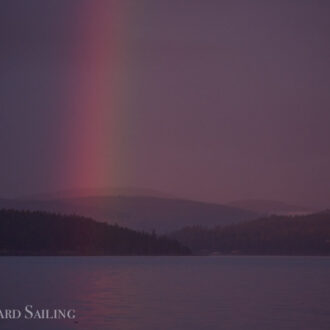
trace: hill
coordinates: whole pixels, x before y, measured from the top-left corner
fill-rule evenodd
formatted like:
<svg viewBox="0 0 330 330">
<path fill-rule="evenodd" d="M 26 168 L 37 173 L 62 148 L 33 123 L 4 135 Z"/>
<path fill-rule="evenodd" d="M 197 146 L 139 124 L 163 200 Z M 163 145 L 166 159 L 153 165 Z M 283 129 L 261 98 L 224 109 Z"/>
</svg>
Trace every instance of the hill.
<svg viewBox="0 0 330 330">
<path fill-rule="evenodd" d="M 213 229 L 209 229 L 198 226 L 184 228 L 171 234 L 170 237 L 176 239 L 186 246 L 192 249 L 193 253 L 200 254 L 244 254 L 267 255 L 330 255 L 330 212 L 321 213 L 303 216 L 273 216 L 238 224 L 222 227 L 217 227 Z"/>
<path fill-rule="evenodd" d="M 110 187 L 106 188 L 85 188 L 64 190 L 58 191 L 51 193 L 42 193 L 23 196 L 18 199 L 29 200 L 54 200 L 63 199 L 78 198 L 94 196 L 104 197 L 105 196 L 127 196 L 125 197 L 143 196 L 165 198 L 175 198 L 173 195 L 156 190 L 152 189 L 132 187 Z"/>
<path fill-rule="evenodd" d="M 174 240 L 150 234 L 135 231 L 115 225 L 111 225 L 97 222 L 91 219 L 77 216 L 65 216 L 51 213 L 8 210 L 0 210 L 0 255 L 189 255 L 190 251 Z"/>
<path fill-rule="evenodd" d="M 139 196 L 95 196 L 89 197 L 46 200 L 8 200 L 0 199 L 0 208 L 38 210 L 56 212 L 63 214 L 77 214 L 93 218 L 99 221 L 105 221 L 109 223 L 114 223 L 134 229 L 148 231 L 155 230 L 162 233 L 176 230 L 185 226 L 200 225 L 208 227 L 213 227 L 217 225 L 224 225 L 258 218 L 256 214 L 250 211 L 243 210 L 236 208 L 222 205 L 179 199 Z"/>
</svg>

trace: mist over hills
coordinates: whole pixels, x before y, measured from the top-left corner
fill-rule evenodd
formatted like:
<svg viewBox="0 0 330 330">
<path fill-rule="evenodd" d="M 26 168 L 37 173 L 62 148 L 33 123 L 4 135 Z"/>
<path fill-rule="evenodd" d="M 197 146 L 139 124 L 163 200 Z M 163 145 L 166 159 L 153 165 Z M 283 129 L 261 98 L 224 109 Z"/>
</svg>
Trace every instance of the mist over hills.
<svg viewBox="0 0 330 330">
<path fill-rule="evenodd" d="M 261 215 L 302 215 L 307 214 L 314 213 L 319 210 L 313 208 L 302 206 L 295 205 L 280 201 L 271 200 L 255 199 L 250 199 L 246 200 L 240 200 L 231 202 L 226 204 L 226 205 L 243 209 L 258 213 Z"/>
<path fill-rule="evenodd" d="M 158 232 L 163 233 L 179 229 L 186 226 L 199 225 L 210 227 L 232 224 L 257 218 L 258 214 L 250 211 L 224 205 L 200 202 L 187 200 L 145 196 L 94 196 L 88 197 L 37 200 L 0 199 L 0 208 L 24 210 L 34 210 L 54 212 L 64 214 L 75 214 L 92 218 L 101 221 L 105 221 L 111 224 L 116 223 L 133 229 L 149 231 L 155 230 Z"/>
</svg>

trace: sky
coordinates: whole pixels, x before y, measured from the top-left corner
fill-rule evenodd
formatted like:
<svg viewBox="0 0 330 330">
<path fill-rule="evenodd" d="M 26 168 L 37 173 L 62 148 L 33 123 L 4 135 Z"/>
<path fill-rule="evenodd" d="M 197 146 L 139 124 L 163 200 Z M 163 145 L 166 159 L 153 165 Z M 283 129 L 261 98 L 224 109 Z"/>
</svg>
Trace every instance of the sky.
<svg viewBox="0 0 330 330">
<path fill-rule="evenodd" d="M 309 206 L 330 207 L 330 92 L 330 4 L 327 0 L 258 1 L 232 0 L 228 1 L 134 0 L 115 1 L 97 0 L 1 0 L 0 5 L 0 197 L 7 197 L 77 188 L 130 187 L 150 188 L 187 198 L 220 203 L 243 199 L 272 199 Z"/>
</svg>

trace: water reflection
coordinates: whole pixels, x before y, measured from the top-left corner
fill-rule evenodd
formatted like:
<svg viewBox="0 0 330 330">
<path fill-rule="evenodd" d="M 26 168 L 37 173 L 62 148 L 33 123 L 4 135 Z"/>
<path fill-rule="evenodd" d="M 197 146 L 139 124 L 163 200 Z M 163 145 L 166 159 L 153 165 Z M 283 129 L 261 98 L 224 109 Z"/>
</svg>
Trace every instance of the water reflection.
<svg viewBox="0 0 330 330">
<path fill-rule="evenodd" d="M 228 330 L 307 329 L 329 330 L 330 318 L 328 312 L 330 305 L 330 258 L 240 257 L 103 257 L 93 258 L 0 258 L 1 285 L 0 308 L 22 308 L 27 304 L 40 308 L 75 308 L 77 312 L 77 320 L 50 320 L 32 321 L 28 320 L 2 321 L 0 327 L 4 329 L 120 329 L 124 330 L 141 329 L 224 329 Z"/>
</svg>

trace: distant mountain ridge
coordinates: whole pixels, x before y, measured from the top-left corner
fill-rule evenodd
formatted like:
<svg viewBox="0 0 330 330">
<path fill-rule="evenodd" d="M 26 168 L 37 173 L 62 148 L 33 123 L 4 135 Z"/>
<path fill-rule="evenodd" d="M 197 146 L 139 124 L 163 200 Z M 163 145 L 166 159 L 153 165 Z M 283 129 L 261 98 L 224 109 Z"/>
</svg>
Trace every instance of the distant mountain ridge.
<svg viewBox="0 0 330 330">
<path fill-rule="evenodd" d="M 150 197 L 171 198 L 175 198 L 175 196 L 164 192 L 152 189 L 145 188 L 127 187 L 107 187 L 105 188 L 91 188 L 69 189 L 46 193 L 41 193 L 33 194 L 22 196 L 16 199 L 31 200 L 52 200 L 57 199 L 80 198 L 88 197 L 95 196 L 93 197 L 116 196 L 146 196 Z"/>
<path fill-rule="evenodd" d="M 256 213 L 224 205 L 192 201 L 188 200 L 142 196 L 96 196 L 92 197 L 73 198 L 49 200 L 28 200 L 6 199 L 0 200 L 0 208 L 6 208 L 24 210 L 37 210 L 61 213 L 62 214 L 75 214 L 93 218 L 99 221 L 105 221 L 109 223 L 116 223 L 137 230 L 144 230 L 149 231 L 154 230 L 163 233 L 179 229 L 185 226 L 196 225 L 202 225 L 208 227 L 213 227 L 219 225 L 226 225 L 254 219 L 258 216 Z"/>
</svg>

